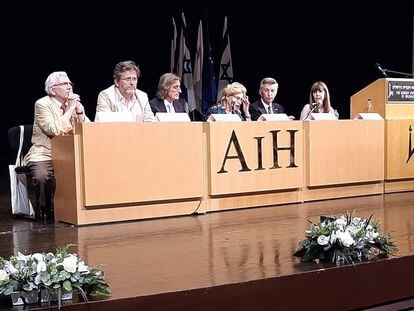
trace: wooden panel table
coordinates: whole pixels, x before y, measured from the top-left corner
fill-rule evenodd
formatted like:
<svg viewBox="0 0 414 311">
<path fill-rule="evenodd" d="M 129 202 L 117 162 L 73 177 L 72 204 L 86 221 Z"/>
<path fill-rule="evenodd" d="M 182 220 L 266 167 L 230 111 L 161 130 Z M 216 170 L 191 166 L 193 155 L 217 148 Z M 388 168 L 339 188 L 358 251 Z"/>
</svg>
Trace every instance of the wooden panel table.
<svg viewBox="0 0 414 311">
<path fill-rule="evenodd" d="M 261 206 L 302 201 L 301 190 L 303 183 L 303 164 L 302 121 L 280 121 L 278 122 L 224 122 L 206 123 L 204 129 L 207 142 L 207 177 L 205 195 L 205 199 L 207 203 L 207 211 L 214 211 L 238 208 Z"/>
<path fill-rule="evenodd" d="M 185 215 L 197 212 L 206 212 L 201 200 L 203 196 L 203 168 L 202 123 L 193 122 L 191 123 L 87 123 L 77 124 L 76 135 L 56 137 L 52 140 L 53 160 L 57 182 L 55 201 L 55 219 L 77 225 L 176 215 Z"/>
<path fill-rule="evenodd" d="M 396 120 L 386 120 L 386 158 L 385 192 L 388 193 L 404 191 L 412 191 L 414 188 L 414 141 L 413 133 L 414 125 L 414 119 L 400 120 L 394 119 Z"/>
<path fill-rule="evenodd" d="M 304 121 L 305 144 L 305 180 L 303 197 L 304 201 L 383 193 L 384 165 L 384 120 L 338 120 L 336 121 Z"/>
</svg>

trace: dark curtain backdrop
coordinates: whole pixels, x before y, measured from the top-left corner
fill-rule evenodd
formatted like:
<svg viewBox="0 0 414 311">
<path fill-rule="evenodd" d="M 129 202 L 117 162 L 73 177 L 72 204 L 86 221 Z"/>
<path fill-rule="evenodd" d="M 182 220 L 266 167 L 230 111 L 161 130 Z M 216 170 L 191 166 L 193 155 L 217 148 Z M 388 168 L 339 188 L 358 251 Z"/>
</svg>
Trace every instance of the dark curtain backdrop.
<svg viewBox="0 0 414 311">
<path fill-rule="evenodd" d="M 276 101 L 285 106 L 286 112 L 298 118 L 302 107 L 308 100 L 310 86 L 313 82 L 321 80 L 327 83 L 331 93 L 332 104 L 339 112 L 341 118 L 349 118 L 349 106 L 350 96 L 380 76 L 374 66 L 377 61 L 385 68 L 405 72 L 411 71 L 412 52 L 413 0 L 398 0 L 383 2 L 350 0 L 346 1 L 306 0 L 274 1 L 165 1 L 116 1 L 90 2 L 81 1 L 16 1 L 5 6 L 0 13 L 2 52 L 2 119 L 0 136 L 4 143 L 1 154 L 4 163 L 8 156 L 7 131 L 10 126 L 33 123 L 33 107 L 35 100 L 45 95 L 44 82 L 50 71 L 65 70 L 75 84 L 75 92 L 81 95 L 82 101 L 90 118 L 94 117 L 97 94 L 112 83 L 112 69 L 118 61 L 130 59 L 135 61 L 141 66 L 142 74 L 138 87 L 154 98 L 159 75 L 169 71 L 171 28 L 171 16 L 179 21 L 181 11 L 186 15 L 190 44 L 194 54 L 198 23 L 204 12 L 208 13 L 210 34 L 217 72 L 220 55 L 221 39 L 224 17 L 228 17 L 235 81 L 245 84 L 252 101 L 258 98 L 258 84 L 265 75 L 275 77 L 279 83 L 279 91 Z M 0 170 L 6 170 L 6 162 Z"/>
</svg>

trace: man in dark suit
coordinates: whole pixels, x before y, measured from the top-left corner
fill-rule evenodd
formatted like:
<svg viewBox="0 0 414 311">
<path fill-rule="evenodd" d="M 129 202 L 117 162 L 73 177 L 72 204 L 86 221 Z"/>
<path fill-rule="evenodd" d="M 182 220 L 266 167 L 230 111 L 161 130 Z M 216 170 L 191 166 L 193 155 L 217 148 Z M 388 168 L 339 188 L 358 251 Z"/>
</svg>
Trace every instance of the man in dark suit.
<svg viewBox="0 0 414 311">
<path fill-rule="evenodd" d="M 251 104 L 249 110 L 251 117 L 251 121 L 257 121 L 259 117 L 263 114 L 271 114 L 284 113 L 284 109 L 283 106 L 272 102 L 276 96 L 278 89 L 278 85 L 277 81 L 273 78 L 267 77 L 260 82 L 260 86 L 259 93 L 261 96 L 261 98 Z"/>
<path fill-rule="evenodd" d="M 170 73 L 166 73 L 161 76 L 159 82 L 156 97 L 150 101 L 150 106 L 154 115 L 158 112 L 181 113 L 186 111 L 185 107 L 183 103 L 179 101 L 179 97 L 181 92 L 180 83 L 180 78 L 174 74 Z"/>
</svg>

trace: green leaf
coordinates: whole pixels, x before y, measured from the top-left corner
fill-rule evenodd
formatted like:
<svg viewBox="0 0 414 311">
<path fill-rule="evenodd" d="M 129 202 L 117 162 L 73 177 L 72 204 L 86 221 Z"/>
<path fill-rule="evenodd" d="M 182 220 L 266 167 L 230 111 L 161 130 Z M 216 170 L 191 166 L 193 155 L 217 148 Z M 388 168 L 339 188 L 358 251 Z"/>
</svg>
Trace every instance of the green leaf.
<svg viewBox="0 0 414 311">
<path fill-rule="evenodd" d="M 33 290 L 33 287 L 29 284 L 24 284 L 22 288 L 24 289 L 22 290 L 29 291 Z"/>
<path fill-rule="evenodd" d="M 3 294 L 6 295 L 10 295 L 14 290 L 15 289 L 11 286 L 7 286 L 9 287 L 6 287 Z"/>
<path fill-rule="evenodd" d="M 72 273 L 72 278 L 75 280 L 79 280 L 81 276 L 81 275 L 77 270 L 73 275 Z"/>
<path fill-rule="evenodd" d="M 63 287 L 64 291 L 69 292 L 73 291 L 72 290 L 72 286 L 70 281 L 66 280 L 67 281 L 63 282 Z"/>
<path fill-rule="evenodd" d="M 63 281 L 70 278 L 71 275 L 67 271 L 63 270 L 59 272 L 59 279 Z"/>
</svg>

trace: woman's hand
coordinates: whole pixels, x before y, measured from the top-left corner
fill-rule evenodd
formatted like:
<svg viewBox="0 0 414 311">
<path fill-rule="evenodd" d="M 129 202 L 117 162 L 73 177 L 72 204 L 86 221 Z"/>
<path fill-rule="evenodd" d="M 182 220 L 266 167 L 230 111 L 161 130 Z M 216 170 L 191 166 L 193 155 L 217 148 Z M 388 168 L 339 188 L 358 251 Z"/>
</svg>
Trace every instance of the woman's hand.
<svg viewBox="0 0 414 311">
<path fill-rule="evenodd" d="M 249 110 L 250 104 L 248 97 L 249 96 L 246 96 L 242 99 L 243 111 L 245 115 L 246 119 L 250 119 L 250 114 Z"/>
</svg>

